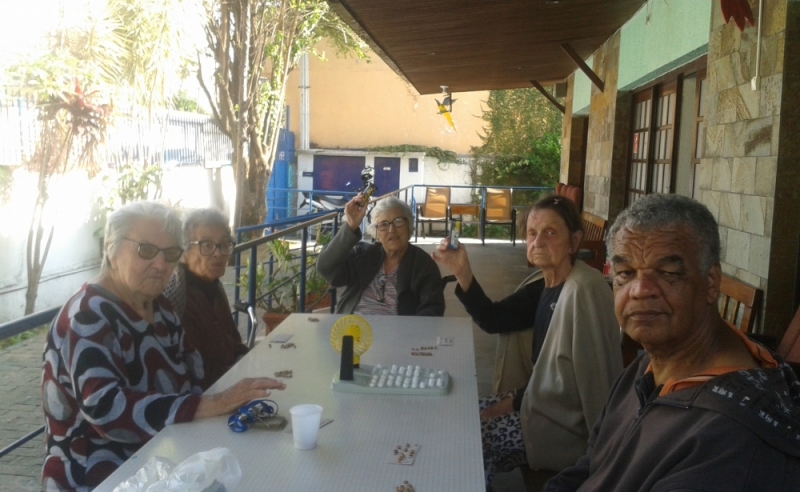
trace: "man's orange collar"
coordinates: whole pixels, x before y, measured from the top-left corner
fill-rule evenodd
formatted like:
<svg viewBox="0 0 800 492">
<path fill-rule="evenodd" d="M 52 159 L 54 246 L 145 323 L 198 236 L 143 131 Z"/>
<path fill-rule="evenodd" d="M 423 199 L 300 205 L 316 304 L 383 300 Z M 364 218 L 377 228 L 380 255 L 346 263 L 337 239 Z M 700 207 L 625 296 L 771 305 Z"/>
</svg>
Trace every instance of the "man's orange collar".
<svg viewBox="0 0 800 492">
<path fill-rule="evenodd" d="M 726 366 L 721 366 L 708 369 L 698 374 L 678 380 L 670 379 L 663 385 L 658 396 L 663 396 L 676 391 L 702 384 L 715 377 L 732 372 L 747 369 L 746 367 Z M 762 368 L 774 368 L 778 366 L 777 362 L 772 356 L 769 351 L 759 344 L 751 340 L 740 330 L 726 321 L 726 323 L 737 335 L 744 344 L 750 353 Z M 652 367 L 650 363 L 644 373 L 652 373 Z"/>
</svg>

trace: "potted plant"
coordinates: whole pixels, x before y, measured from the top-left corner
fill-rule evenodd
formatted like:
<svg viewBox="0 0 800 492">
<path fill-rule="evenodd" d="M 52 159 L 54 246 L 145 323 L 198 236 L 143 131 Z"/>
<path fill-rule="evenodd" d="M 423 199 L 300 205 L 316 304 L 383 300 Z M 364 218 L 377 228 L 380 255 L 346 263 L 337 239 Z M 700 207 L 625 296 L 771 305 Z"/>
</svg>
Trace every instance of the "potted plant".
<svg viewBox="0 0 800 492">
<path fill-rule="evenodd" d="M 257 307 L 263 312 L 262 317 L 266 324 L 268 333 L 290 314 L 299 311 L 300 271 L 299 258 L 292 253 L 290 242 L 281 238 L 267 244 L 266 249 L 272 259 L 272 275 L 268 275 L 268 270 L 264 263 L 258 263 L 256 270 L 256 289 Z M 305 309 L 319 309 L 330 305 L 329 284 L 316 272 L 316 255 L 311 255 L 307 259 Z M 239 279 L 239 288 L 248 289 L 249 283 L 248 273 L 243 273 Z M 319 236 L 314 251 L 325 242 L 325 238 Z"/>
</svg>

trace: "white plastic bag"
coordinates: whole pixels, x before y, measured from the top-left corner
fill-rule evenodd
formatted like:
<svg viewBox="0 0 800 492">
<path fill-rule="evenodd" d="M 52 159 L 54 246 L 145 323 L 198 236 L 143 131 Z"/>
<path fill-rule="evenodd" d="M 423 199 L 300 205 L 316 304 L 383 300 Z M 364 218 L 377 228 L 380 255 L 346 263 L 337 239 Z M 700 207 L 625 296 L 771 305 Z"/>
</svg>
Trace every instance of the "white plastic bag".
<svg viewBox="0 0 800 492">
<path fill-rule="evenodd" d="M 113 492 L 233 492 L 241 479 L 242 474 L 237 458 L 226 448 L 216 448 L 211 450 L 197 453 L 191 456 L 175 467 L 169 460 L 158 457 L 153 457 L 132 477 L 116 487 Z"/>
</svg>

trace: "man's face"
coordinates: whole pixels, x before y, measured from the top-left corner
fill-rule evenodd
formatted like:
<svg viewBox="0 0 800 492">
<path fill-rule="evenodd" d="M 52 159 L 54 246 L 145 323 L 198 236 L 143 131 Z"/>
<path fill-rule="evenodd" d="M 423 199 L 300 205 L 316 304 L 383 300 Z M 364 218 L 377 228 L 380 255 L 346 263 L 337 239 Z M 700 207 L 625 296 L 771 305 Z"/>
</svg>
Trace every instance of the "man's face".
<svg viewBox="0 0 800 492">
<path fill-rule="evenodd" d="M 711 326 L 711 314 L 716 307 L 720 278 L 719 264 L 713 266 L 707 275 L 701 275 L 700 262 L 701 248 L 690 228 L 683 226 L 671 226 L 646 232 L 623 228 L 616 234 L 611 255 L 616 315 L 623 330 L 632 338 L 643 345 L 648 353 L 666 353 L 679 350 L 703 334 L 705 327 Z"/>
</svg>

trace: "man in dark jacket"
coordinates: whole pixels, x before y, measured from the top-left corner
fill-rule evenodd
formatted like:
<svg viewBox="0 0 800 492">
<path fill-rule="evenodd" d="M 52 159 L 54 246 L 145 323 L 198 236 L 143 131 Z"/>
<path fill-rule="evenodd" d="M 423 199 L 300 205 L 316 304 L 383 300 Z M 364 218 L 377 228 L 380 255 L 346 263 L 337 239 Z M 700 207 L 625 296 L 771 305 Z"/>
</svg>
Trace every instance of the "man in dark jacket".
<svg viewBox="0 0 800 492">
<path fill-rule="evenodd" d="M 719 236 L 716 222 L 705 206 L 682 196 L 657 194 L 645 196 L 620 215 L 608 235 L 613 271 L 616 315 L 623 330 L 646 350 L 617 380 L 590 437 L 587 454 L 546 484 L 544 491 L 760 491 L 800 491 L 800 383 L 792 371 L 779 357 L 752 341 L 721 318 L 716 305 L 721 277 Z"/>
</svg>

